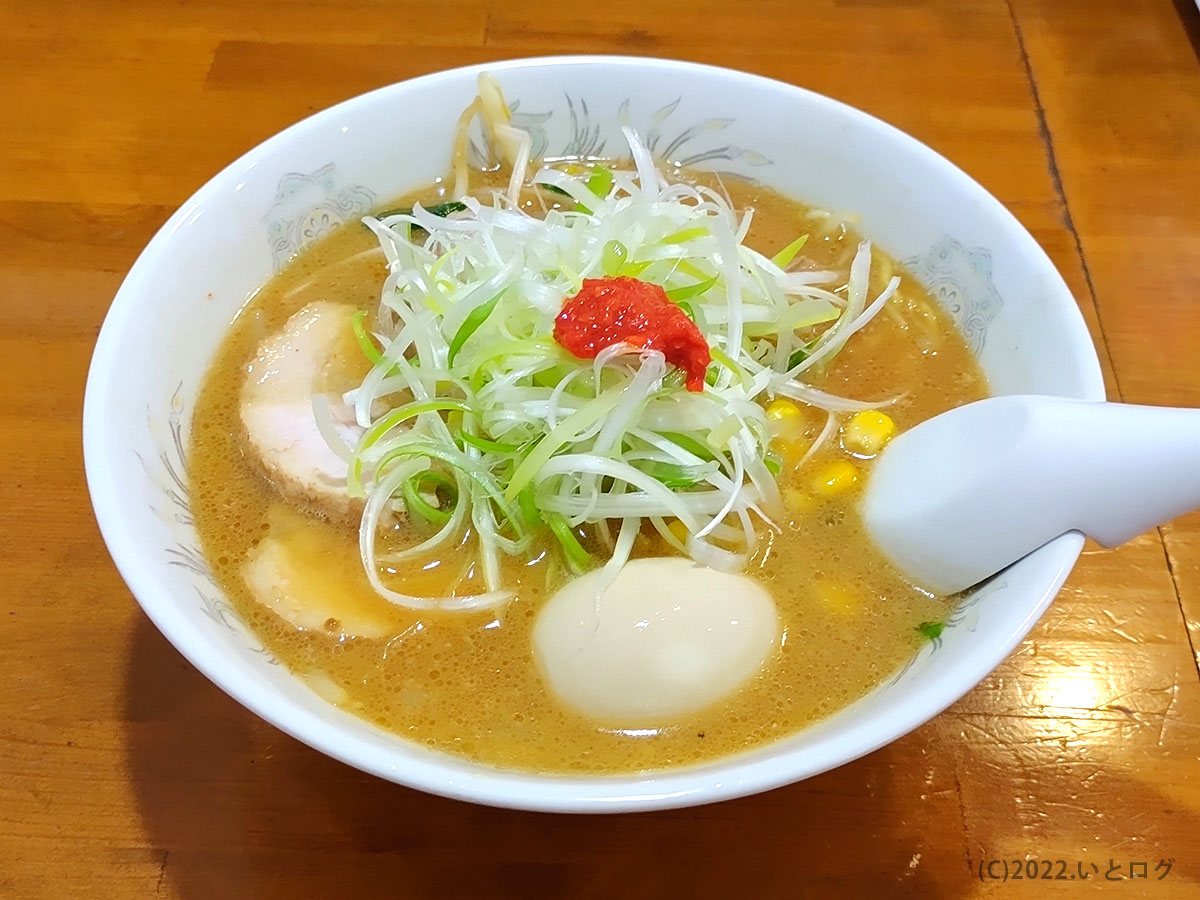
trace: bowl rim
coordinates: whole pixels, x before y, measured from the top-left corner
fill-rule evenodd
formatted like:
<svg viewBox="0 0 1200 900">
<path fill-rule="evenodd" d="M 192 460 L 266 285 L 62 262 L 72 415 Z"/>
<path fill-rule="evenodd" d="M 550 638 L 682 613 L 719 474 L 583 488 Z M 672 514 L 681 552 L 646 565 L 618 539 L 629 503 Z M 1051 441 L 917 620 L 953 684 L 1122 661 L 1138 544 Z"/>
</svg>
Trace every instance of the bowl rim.
<svg viewBox="0 0 1200 900">
<path fill-rule="evenodd" d="M 255 160 L 336 118 L 341 112 L 391 93 L 487 71 L 602 65 L 707 74 L 750 88 L 792 91 L 809 103 L 836 109 L 936 165 L 958 195 L 973 201 L 1020 245 L 1022 256 L 1044 272 L 1048 292 L 1064 300 L 1065 325 L 1088 350 L 1079 364 L 1082 400 L 1104 400 L 1105 391 L 1099 360 L 1077 303 L 1047 254 L 1007 207 L 951 161 L 900 129 L 848 104 L 778 79 L 708 64 L 640 56 L 589 54 L 539 56 L 465 65 L 412 78 L 368 91 L 307 116 L 250 149 L 209 179 L 170 216 L 139 255 L 115 295 L 97 339 L 87 377 L 83 410 L 83 448 L 86 478 L 97 522 L 115 565 L 140 606 L 162 634 L 203 675 L 260 718 L 316 750 L 365 772 L 437 795 L 505 808 L 562 812 L 625 812 L 699 805 L 748 795 L 814 776 L 868 754 L 924 724 L 967 693 L 1010 654 L 1038 620 L 1064 582 L 1083 546 L 1082 536 L 1069 532 L 1046 546 L 1055 550 L 1044 563 L 1055 571 L 1027 615 L 988 655 L 972 658 L 953 681 L 945 679 L 921 693 L 922 703 L 907 704 L 884 728 L 842 752 L 814 756 L 811 748 L 770 753 L 771 745 L 700 765 L 637 774 L 571 777 L 538 775 L 492 768 L 409 744 L 414 752 L 398 765 L 359 736 L 348 736 L 326 718 L 275 693 L 269 686 L 241 679 L 220 664 L 221 652 L 186 621 L 175 605 L 171 592 L 146 570 L 142 549 L 126 526 L 106 440 L 104 406 L 113 401 L 110 385 L 119 366 L 118 337 L 127 330 L 150 264 L 184 223 L 235 175 Z M 333 713 L 361 721 L 331 706 Z"/>
</svg>

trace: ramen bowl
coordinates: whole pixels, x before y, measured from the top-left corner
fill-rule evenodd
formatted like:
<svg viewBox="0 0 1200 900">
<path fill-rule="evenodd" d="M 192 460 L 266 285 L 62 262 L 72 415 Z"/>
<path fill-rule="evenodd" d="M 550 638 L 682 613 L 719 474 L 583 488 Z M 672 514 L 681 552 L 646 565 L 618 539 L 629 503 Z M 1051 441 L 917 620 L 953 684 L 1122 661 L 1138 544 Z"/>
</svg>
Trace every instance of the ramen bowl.
<svg viewBox="0 0 1200 900">
<path fill-rule="evenodd" d="M 872 692 L 808 729 L 744 754 L 701 765 L 629 775 L 563 776 L 502 771 L 418 746 L 329 704 L 281 665 L 243 624 L 201 555 L 189 507 L 186 453 L 189 423 L 199 385 L 230 322 L 249 295 L 300 250 L 338 226 L 445 174 L 457 112 L 472 102 L 479 66 L 426 76 L 371 92 L 316 114 L 263 143 L 216 175 L 171 217 L 142 253 L 118 292 L 99 337 L 88 380 L 84 414 L 85 462 L 96 516 L 115 563 L 149 618 L 194 666 L 250 710 L 306 744 L 373 775 L 429 792 L 490 805 L 554 811 L 611 812 L 686 806 L 737 797 L 804 779 L 869 753 L 925 722 L 967 692 L 1013 650 L 1053 599 L 1081 550 L 1082 538 L 1074 533 L 1055 540 L 965 595 L 940 635 Z M 562 57 L 510 61 L 486 66 L 502 83 L 518 125 L 531 131 L 536 155 L 559 157 L 619 154 L 622 124 L 632 125 L 669 162 L 746 176 L 814 206 L 857 213 L 860 231 L 900 261 L 925 285 L 957 325 L 998 394 L 1037 393 L 1100 401 L 1104 396 L 1098 361 L 1073 298 L 1043 250 L 1003 206 L 959 169 L 914 139 L 862 112 L 792 85 L 714 67 L 642 58 Z"/>
</svg>

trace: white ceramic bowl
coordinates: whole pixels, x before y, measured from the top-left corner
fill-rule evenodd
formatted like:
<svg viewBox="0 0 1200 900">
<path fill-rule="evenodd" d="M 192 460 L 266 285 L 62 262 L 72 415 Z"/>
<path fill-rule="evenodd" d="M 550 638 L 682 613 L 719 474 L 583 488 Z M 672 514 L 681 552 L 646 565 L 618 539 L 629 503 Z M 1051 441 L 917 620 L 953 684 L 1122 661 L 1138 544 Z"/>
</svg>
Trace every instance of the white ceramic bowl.
<svg viewBox="0 0 1200 900">
<path fill-rule="evenodd" d="M 239 622 L 199 553 L 189 511 L 184 452 L 196 389 L 229 323 L 246 298 L 300 247 L 370 208 L 444 174 L 457 113 L 474 97 L 476 66 L 401 82 L 337 105 L 274 136 L 223 170 L 182 206 L 153 238 L 126 278 L 103 325 L 89 374 L 84 414 L 86 472 L 99 524 L 118 569 L 152 621 L 195 666 L 247 708 L 314 748 L 378 776 L 438 794 L 501 806 L 564 811 L 623 811 L 699 804 L 768 789 L 822 772 L 884 745 L 929 719 L 969 690 L 1013 650 L 1054 597 L 1081 549 L 1081 538 L 1067 535 L 1019 562 L 965 600 L 941 635 L 878 689 L 815 727 L 744 755 L 697 767 L 623 777 L 545 777 L 499 771 L 417 747 L 333 707 L 288 673 Z M 533 129 L 538 151 L 553 155 L 620 153 L 620 125 L 627 121 L 670 161 L 741 173 L 815 205 L 861 214 L 861 230 L 923 280 L 962 329 L 998 393 L 1045 393 L 1100 401 L 1104 395 L 1098 361 L 1072 297 L 1043 251 L 1002 205 L 956 167 L 905 134 L 852 108 L 787 84 L 707 66 L 640 58 L 564 57 L 492 63 L 520 124 Z"/>
</svg>

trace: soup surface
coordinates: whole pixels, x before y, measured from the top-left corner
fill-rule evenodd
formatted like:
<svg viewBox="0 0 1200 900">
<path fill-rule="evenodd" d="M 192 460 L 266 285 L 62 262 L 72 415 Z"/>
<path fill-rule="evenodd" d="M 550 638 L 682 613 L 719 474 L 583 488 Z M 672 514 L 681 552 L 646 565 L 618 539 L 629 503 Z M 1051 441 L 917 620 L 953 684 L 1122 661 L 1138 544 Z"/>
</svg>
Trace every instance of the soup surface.
<svg viewBox="0 0 1200 900">
<path fill-rule="evenodd" d="M 935 598 L 907 583 L 878 556 L 862 529 L 856 505 L 862 483 L 844 483 L 848 463 L 864 478 L 872 464 L 834 439 L 798 469 L 796 454 L 784 446 L 780 480 L 789 519 L 756 550 L 746 571 L 767 586 L 777 605 L 783 635 L 777 649 L 754 679 L 705 710 L 650 727 L 619 729 L 569 709 L 548 690 L 533 656 L 530 639 L 537 610 L 562 579 L 551 553 L 504 561 L 504 576 L 517 597 L 500 609 L 469 612 L 416 611 L 389 604 L 374 592 L 363 572 L 354 517 L 326 517 L 279 492 L 249 451 L 238 409 L 248 368 L 261 342 L 310 302 L 327 301 L 366 311 L 376 310 L 387 270 L 374 234 L 354 222 L 305 250 L 251 299 L 234 321 L 201 390 L 191 429 L 189 465 L 193 509 L 200 538 L 217 577 L 244 619 L 275 655 L 329 701 L 416 742 L 494 766 L 547 773 L 619 773 L 686 765 L 733 754 L 789 735 L 845 706 L 884 680 L 939 631 L 955 598 Z M 895 273 L 903 277 L 898 293 L 828 366 L 805 373 L 811 385 L 847 397 L 894 402 L 882 407 L 900 429 L 987 394 L 985 378 L 958 333 L 920 285 L 877 249 L 872 255 L 871 296 Z M 746 244 L 770 255 L 804 231 L 811 234 L 798 265 L 846 272 L 860 238 L 826 214 L 803 207 L 760 186 L 728 180 L 721 185 L 735 208 L 756 210 Z M 322 626 L 298 628 L 258 600 L 247 583 L 248 567 L 268 534 L 288 547 L 295 582 L 375 622 L 378 637 L 346 637 L 332 618 Z M 452 552 L 441 559 L 389 573 L 392 586 L 409 594 L 438 593 L 480 577 Z M 812 441 L 825 423 L 825 414 L 800 404 L 798 446 Z M 633 556 L 661 556 L 675 553 L 648 527 L 637 539 Z M 435 201 L 440 189 L 433 187 L 393 205 Z M 343 366 L 362 375 L 370 366 L 349 351 Z"/>
</svg>

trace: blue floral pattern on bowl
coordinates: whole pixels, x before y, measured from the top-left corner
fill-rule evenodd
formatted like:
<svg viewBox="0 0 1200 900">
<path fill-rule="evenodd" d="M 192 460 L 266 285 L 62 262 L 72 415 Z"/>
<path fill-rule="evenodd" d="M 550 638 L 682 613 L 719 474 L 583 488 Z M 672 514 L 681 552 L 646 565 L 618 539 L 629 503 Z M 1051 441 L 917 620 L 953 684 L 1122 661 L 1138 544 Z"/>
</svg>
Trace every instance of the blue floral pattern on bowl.
<svg viewBox="0 0 1200 900">
<path fill-rule="evenodd" d="M 945 236 L 923 255 L 906 259 L 902 263 L 930 293 L 951 318 L 976 357 L 983 351 L 988 328 L 1003 303 L 992 281 L 991 253 L 985 248 L 967 248 L 949 236 Z"/>
<path fill-rule="evenodd" d="M 367 214 L 376 204 L 375 195 L 367 188 L 359 184 L 343 185 L 339 183 L 336 165 L 331 162 L 310 173 L 287 173 L 278 182 L 275 201 L 264 218 L 275 271 L 279 271 L 296 253 L 335 230 L 339 225 Z"/>
<path fill-rule="evenodd" d="M 732 118 L 710 118 L 690 124 L 679 123 L 673 118 L 683 99 L 679 97 L 647 114 L 634 112 L 632 98 L 625 98 L 616 111 L 616 122 L 636 128 L 649 149 L 674 166 L 696 166 L 719 161 L 738 161 L 753 167 L 773 165 L 773 161 L 757 152 L 720 139 L 720 133 L 736 121 Z M 602 158 L 609 155 L 626 153 L 626 147 L 612 149 L 603 134 L 602 123 L 613 119 L 609 114 L 593 115 L 586 98 L 564 95 L 566 123 L 566 138 L 555 145 L 549 135 L 550 126 L 557 123 L 558 110 L 531 112 L 523 109 L 518 99 L 510 104 L 513 126 L 526 130 L 532 137 L 531 158 L 563 159 L 568 158 Z M 476 137 L 469 144 L 470 159 L 475 166 L 487 164 L 488 155 Z"/>
<path fill-rule="evenodd" d="M 165 549 L 168 565 L 182 569 L 191 576 L 191 586 L 200 601 L 204 613 L 212 620 L 237 634 L 247 648 L 263 657 L 266 662 L 277 666 L 278 661 L 244 624 L 234 609 L 224 597 L 224 593 L 198 543 L 190 500 L 187 472 L 187 454 L 185 427 L 190 421 L 183 399 L 183 385 L 179 384 L 171 397 L 166 421 L 158 420 L 148 411 L 149 427 L 152 433 L 158 431 L 164 423 L 170 438 L 160 445 L 156 460 L 150 461 L 137 452 L 138 458 L 149 480 L 158 488 L 160 497 L 165 501 L 161 506 L 152 506 L 151 511 L 166 524 L 177 523 L 186 526 L 190 540 L 180 540 Z"/>
</svg>

